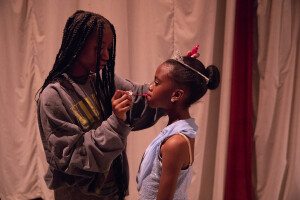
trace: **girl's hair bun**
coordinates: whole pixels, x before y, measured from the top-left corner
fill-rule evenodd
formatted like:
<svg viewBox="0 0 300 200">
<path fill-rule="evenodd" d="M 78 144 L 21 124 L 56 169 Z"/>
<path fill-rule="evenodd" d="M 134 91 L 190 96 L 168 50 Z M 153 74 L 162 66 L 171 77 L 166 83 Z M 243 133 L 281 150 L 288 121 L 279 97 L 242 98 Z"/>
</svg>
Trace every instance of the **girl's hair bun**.
<svg viewBox="0 0 300 200">
<path fill-rule="evenodd" d="M 209 79 L 209 81 L 207 85 L 207 88 L 211 90 L 213 90 L 217 88 L 220 82 L 220 73 L 217 67 L 213 65 L 211 65 L 206 68 L 206 74 Z"/>
</svg>

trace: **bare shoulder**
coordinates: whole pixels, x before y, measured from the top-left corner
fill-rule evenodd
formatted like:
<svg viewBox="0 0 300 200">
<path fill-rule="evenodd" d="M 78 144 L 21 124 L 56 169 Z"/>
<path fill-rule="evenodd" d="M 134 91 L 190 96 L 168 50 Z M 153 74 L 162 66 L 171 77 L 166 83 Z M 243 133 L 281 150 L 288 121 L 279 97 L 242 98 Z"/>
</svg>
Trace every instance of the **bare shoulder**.
<svg viewBox="0 0 300 200">
<path fill-rule="evenodd" d="M 181 146 L 185 144 L 186 142 L 187 141 L 183 138 L 184 137 L 178 134 L 176 134 L 172 136 L 167 139 L 164 143 L 164 145 L 169 146 L 171 148 L 173 148 Z"/>
<path fill-rule="evenodd" d="M 174 159 L 173 163 L 178 163 L 181 167 L 181 169 L 185 169 L 189 164 L 191 161 L 190 159 L 194 160 L 193 159 L 194 155 L 193 148 L 194 150 L 194 143 L 195 139 L 193 138 L 188 138 L 189 142 L 191 146 L 192 154 L 192 158 L 190 158 L 189 145 L 188 144 L 186 140 L 183 136 L 179 134 L 175 134 L 166 140 L 161 147 L 161 155 L 169 160 L 173 160 Z"/>
<path fill-rule="evenodd" d="M 184 137 L 178 134 L 175 134 L 167 139 L 163 144 L 161 148 L 161 153 L 168 152 L 168 153 L 172 152 L 172 154 L 178 155 L 183 153 L 186 148 L 187 143 Z"/>
</svg>

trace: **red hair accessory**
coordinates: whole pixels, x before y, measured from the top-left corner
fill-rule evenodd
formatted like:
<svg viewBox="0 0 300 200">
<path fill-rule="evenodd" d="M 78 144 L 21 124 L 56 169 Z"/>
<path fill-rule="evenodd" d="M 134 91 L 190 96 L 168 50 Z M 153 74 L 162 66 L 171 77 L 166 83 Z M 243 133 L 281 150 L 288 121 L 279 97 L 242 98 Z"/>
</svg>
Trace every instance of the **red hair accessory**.
<svg viewBox="0 0 300 200">
<path fill-rule="evenodd" d="M 199 55 L 198 56 L 198 51 L 199 45 L 197 45 L 191 50 L 193 51 L 190 51 L 187 55 L 187 57 L 198 57 Z"/>
<path fill-rule="evenodd" d="M 200 75 L 206 80 L 206 81 L 208 85 L 209 79 L 209 78 L 205 76 L 205 75 L 188 65 L 189 64 L 184 63 L 183 58 L 178 50 L 177 49 L 175 56 L 174 54 L 173 59 L 180 63 L 186 67 Z M 190 57 L 197 58 L 199 55 L 199 53 L 197 53 L 197 48 L 198 50 L 199 45 L 198 45 L 190 52 L 188 53 L 192 55 L 188 57 Z M 196 53 L 192 54 L 192 52 L 196 52 Z M 187 54 L 186 57 L 188 56 Z"/>
</svg>

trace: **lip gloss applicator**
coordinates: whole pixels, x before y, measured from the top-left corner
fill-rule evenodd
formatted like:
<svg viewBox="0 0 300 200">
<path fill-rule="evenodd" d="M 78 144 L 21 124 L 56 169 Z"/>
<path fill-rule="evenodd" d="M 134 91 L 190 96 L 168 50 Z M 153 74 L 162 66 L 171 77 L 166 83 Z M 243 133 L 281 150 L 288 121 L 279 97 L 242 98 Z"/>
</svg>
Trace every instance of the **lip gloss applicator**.
<svg viewBox="0 0 300 200">
<path fill-rule="evenodd" d="M 128 94 L 132 96 L 142 96 L 146 97 L 150 95 L 147 94 L 133 94 L 133 92 L 131 91 L 127 91 Z"/>
</svg>

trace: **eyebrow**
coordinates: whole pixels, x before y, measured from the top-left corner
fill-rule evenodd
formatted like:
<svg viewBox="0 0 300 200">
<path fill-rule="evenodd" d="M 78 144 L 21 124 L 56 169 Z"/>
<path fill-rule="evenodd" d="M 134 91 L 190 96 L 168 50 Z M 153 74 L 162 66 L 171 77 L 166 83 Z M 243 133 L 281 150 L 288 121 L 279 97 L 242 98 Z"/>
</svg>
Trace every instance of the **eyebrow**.
<svg viewBox="0 0 300 200">
<path fill-rule="evenodd" d="M 113 46 L 113 42 L 110 42 L 108 43 L 104 41 L 102 41 L 102 44 L 107 45 L 111 48 Z"/>
<path fill-rule="evenodd" d="M 161 81 L 161 79 L 160 79 L 156 76 L 155 75 L 154 80 Z"/>
</svg>

